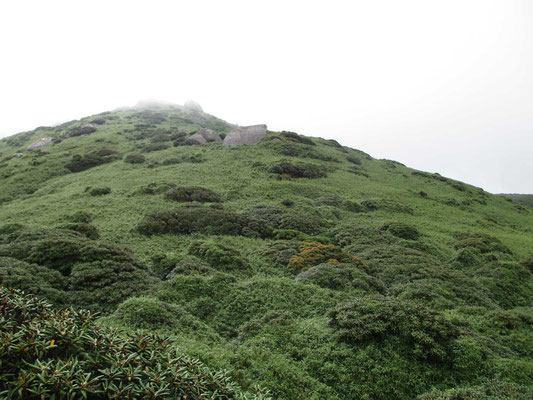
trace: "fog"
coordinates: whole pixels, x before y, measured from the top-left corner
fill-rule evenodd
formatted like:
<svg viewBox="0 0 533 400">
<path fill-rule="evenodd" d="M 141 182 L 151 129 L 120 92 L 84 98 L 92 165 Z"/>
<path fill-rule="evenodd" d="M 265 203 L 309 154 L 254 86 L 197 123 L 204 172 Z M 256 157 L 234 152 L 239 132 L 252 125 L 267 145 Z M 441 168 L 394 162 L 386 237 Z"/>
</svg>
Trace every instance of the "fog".
<svg viewBox="0 0 533 400">
<path fill-rule="evenodd" d="M 0 137 L 136 103 L 139 99 L 158 99 L 179 104 L 190 98 L 199 102 L 208 113 L 240 125 L 265 123 L 273 130 L 291 130 L 306 135 L 332 138 L 377 157 L 397 160 L 413 168 L 435 172 L 482 187 L 487 191 L 533 193 L 533 20 L 533 2 L 528 0 L 364 1 L 129 1 L 36 1 L 2 2 L 0 6 Z"/>
</svg>

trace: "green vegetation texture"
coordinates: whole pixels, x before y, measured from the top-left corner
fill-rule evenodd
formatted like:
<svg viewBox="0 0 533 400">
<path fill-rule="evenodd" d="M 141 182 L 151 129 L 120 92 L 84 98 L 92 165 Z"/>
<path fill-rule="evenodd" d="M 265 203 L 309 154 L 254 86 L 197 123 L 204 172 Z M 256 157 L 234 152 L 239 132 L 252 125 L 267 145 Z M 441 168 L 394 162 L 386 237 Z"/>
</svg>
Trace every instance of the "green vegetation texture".
<svg viewBox="0 0 533 400">
<path fill-rule="evenodd" d="M 533 385 L 533 208 L 437 174 L 413 170 L 395 161 L 374 159 L 364 152 L 342 146 L 334 140 L 306 137 L 290 132 L 270 132 L 257 145 L 225 146 L 217 142 L 193 147 L 187 138 L 202 127 L 212 129 L 224 136 L 233 126 L 208 114 L 172 107 L 147 110 L 128 109 L 104 113 L 53 127 L 43 127 L 0 140 L 0 286 L 22 289 L 32 297 L 3 288 L 0 318 L 0 391 L 6 398 L 40 398 L 55 393 L 57 398 L 117 398 L 104 387 L 125 385 L 121 378 L 99 377 L 116 357 L 140 370 L 128 392 L 132 398 L 220 398 L 329 399 L 530 399 Z M 9 344 L 15 334 L 12 321 L 25 321 L 57 338 L 68 312 L 74 347 L 61 348 L 22 330 L 16 334 L 21 347 Z M 84 340 L 95 335 L 124 345 L 105 354 Z M 51 381 L 47 368 L 53 364 L 72 369 Z M 26 147 L 45 136 L 53 141 L 30 152 Z M 173 360 L 179 365 L 159 377 L 157 370 Z M 134 336 L 156 348 L 152 355 L 147 355 Z M 65 382 L 76 383 L 74 397 L 62 392 Z M 15 388 L 22 378 L 29 380 L 22 393 Z M 181 386 L 175 379 L 185 373 Z"/>
</svg>

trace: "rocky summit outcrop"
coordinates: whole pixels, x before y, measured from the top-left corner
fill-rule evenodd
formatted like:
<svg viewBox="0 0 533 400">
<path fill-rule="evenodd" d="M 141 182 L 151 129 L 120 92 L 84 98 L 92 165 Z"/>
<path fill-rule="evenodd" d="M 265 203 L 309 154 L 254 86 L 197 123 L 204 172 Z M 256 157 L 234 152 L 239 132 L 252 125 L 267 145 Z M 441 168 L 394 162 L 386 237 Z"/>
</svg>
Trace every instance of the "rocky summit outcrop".
<svg viewBox="0 0 533 400">
<path fill-rule="evenodd" d="M 213 130 L 204 128 L 198 131 L 194 134 L 189 137 L 188 140 L 191 144 L 196 145 L 200 145 L 204 144 L 208 142 L 215 142 L 222 143 L 222 139 L 221 139 L 219 134 Z"/>
<path fill-rule="evenodd" d="M 234 128 L 229 133 L 224 139 L 223 144 L 231 146 L 245 144 L 254 144 L 260 141 L 266 134 L 267 130 L 267 126 L 263 124 L 250 126 Z"/>
<path fill-rule="evenodd" d="M 38 140 L 31 144 L 27 147 L 27 150 L 31 150 L 30 151 L 48 144 L 52 142 L 52 137 L 45 137 Z"/>
<path fill-rule="evenodd" d="M 194 101 L 190 100 L 186 102 L 185 101 L 184 108 L 186 110 L 197 112 L 203 112 L 203 109 L 200 104 Z"/>
</svg>

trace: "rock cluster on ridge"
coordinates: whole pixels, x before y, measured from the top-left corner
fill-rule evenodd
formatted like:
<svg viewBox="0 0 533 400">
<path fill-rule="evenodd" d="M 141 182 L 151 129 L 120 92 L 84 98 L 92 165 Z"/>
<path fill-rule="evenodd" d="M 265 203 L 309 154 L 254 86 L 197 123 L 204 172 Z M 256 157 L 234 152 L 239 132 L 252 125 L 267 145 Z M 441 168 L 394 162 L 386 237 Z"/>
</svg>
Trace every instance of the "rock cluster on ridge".
<svg viewBox="0 0 533 400">
<path fill-rule="evenodd" d="M 267 130 L 267 125 L 263 124 L 259 124 L 261 125 L 256 125 L 244 127 L 240 127 L 232 129 L 225 138 L 223 142 L 224 145 L 229 145 L 229 146 L 245 144 L 254 144 L 258 142 L 265 137 Z"/>
<path fill-rule="evenodd" d="M 220 137 L 218 133 L 210 129 L 203 128 L 191 136 L 190 136 L 188 140 L 193 143 L 199 145 L 204 144 L 208 142 L 217 142 L 222 143 L 222 139 Z"/>
</svg>

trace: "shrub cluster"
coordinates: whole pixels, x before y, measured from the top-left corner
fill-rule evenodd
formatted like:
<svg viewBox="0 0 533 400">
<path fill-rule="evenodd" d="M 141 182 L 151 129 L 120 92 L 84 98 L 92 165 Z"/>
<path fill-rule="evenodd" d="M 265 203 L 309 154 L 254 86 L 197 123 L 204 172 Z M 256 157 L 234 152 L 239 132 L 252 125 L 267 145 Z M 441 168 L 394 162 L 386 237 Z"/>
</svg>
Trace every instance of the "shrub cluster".
<svg viewBox="0 0 533 400">
<path fill-rule="evenodd" d="M 389 232 L 393 235 L 400 238 L 408 240 L 416 240 L 420 237 L 420 233 L 416 227 L 404 223 L 398 222 L 393 222 L 384 225 L 381 229 Z"/>
<path fill-rule="evenodd" d="M 205 161 L 205 160 L 201 155 L 197 154 L 184 154 L 179 156 L 170 158 L 163 161 L 161 165 L 173 165 L 183 163 L 201 163 Z"/>
<path fill-rule="evenodd" d="M 203 187 L 195 186 L 177 186 L 166 193 L 165 198 L 175 201 L 180 202 L 206 202 L 217 203 L 221 201 L 220 195 L 213 191 L 209 189 Z"/>
<path fill-rule="evenodd" d="M 148 153 L 146 152 L 151 152 L 164 150 L 170 147 L 171 146 L 167 143 L 154 143 L 146 145 L 142 148 L 141 152 Z"/>
<path fill-rule="evenodd" d="M 304 163 L 297 163 L 281 162 L 276 164 L 269 168 L 268 172 L 275 174 L 282 175 L 294 178 L 307 178 L 312 179 L 326 177 L 327 175 L 325 171 L 319 166 L 314 164 Z"/>
<path fill-rule="evenodd" d="M 291 257 L 288 264 L 288 269 L 294 273 L 298 273 L 307 270 L 312 267 L 324 263 L 331 263 L 335 264 L 346 263 L 352 264 L 359 267 L 367 267 L 359 258 L 349 254 L 340 249 L 336 246 L 332 244 L 325 244 L 314 242 L 304 242 L 299 247 L 299 252 Z"/>
<path fill-rule="evenodd" d="M 92 188 L 89 192 L 90 195 L 93 196 L 99 196 L 106 195 L 111 193 L 111 188 L 107 187 L 99 187 L 95 188 Z"/>
<path fill-rule="evenodd" d="M 90 309 L 108 311 L 127 297 L 141 293 L 156 282 L 148 273 L 148 267 L 136 260 L 127 250 L 90 239 L 80 233 L 63 229 L 41 229 L 32 231 L 22 230 L 0 238 L 0 257 L 10 258 L 4 262 L 5 275 L 0 284 L 7 284 L 6 279 L 11 281 L 10 285 L 26 289 L 35 282 L 34 271 L 40 271 L 43 286 L 49 286 L 60 291 L 60 297 L 50 291 L 49 300 L 61 304 L 70 304 Z M 35 265 L 25 270 L 20 263 L 12 264 L 12 259 L 16 259 L 25 263 Z M 14 281 L 10 273 L 17 269 L 18 279 Z"/>
<path fill-rule="evenodd" d="M 79 172 L 84 171 L 88 169 L 114 161 L 120 158 L 117 153 L 112 150 L 107 149 L 104 149 L 91 153 L 83 155 L 74 155 L 71 160 L 65 164 L 65 167 L 72 172 Z"/>
<path fill-rule="evenodd" d="M 281 136 L 289 140 L 294 142 L 306 144 L 306 145 L 315 146 L 316 144 L 313 140 L 307 137 L 299 135 L 297 133 L 286 131 L 281 131 Z"/>
<path fill-rule="evenodd" d="M 295 281 L 305 283 L 310 283 L 315 284 L 321 287 L 337 290 L 348 289 L 359 289 L 365 292 L 373 293 L 378 292 L 384 292 L 384 285 L 377 279 L 367 274 L 362 270 L 352 264 L 347 264 L 325 263 L 313 267 L 300 273 L 295 277 Z"/>
<path fill-rule="evenodd" d="M 139 154 L 129 154 L 124 158 L 124 162 L 131 164 L 140 164 L 144 163 L 146 159 L 145 158 L 143 155 Z"/>
<path fill-rule="evenodd" d="M 243 270 L 249 268 L 247 261 L 242 257 L 239 251 L 225 245 L 211 241 L 203 240 L 205 241 L 193 241 L 189 247 L 189 252 L 190 254 L 198 257 L 208 263 L 213 269 L 224 271 L 234 271 Z"/>
<path fill-rule="evenodd" d="M 68 137 L 73 137 L 91 134 L 97 130 L 96 127 L 87 124 L 79 127 L 74 128 L 70 129 L 66 135 Z"/>
<path fill-rule="evenodd" d="M 201 233 L 212 234 L 241 235 L 255 237 L 269 237 L 272 231 L 261 221 L 257 220 L 253 220 L 246 216 L 232 212 L 213 208 L 199 207 L 183 207 L 170 210 L 155 212 L 144 217 L 139 223 L 135 229 L 140 233 L 148 236 L 156 234 L 189 234 L 197 232 Z"/>
<path fill-rule="evenodd" d="M 428 360 L 437 362 L 450 361 L 453 357 L 454 343 L 459 335 L 458 328 L 444 318 L 444 316 L 421 305 L 388 297 L 364 297 L 340 304 L 329 314 L 330 320 L 329 324 L 338 331 L 338 340 L 356 346 L 362 344 L 392 340 L 394 344 L 398 339 L 416 359 Z"/>
<path fill-rule="evenodd" d="M 169 340 L 153 335 L 136 334 L 126 338 L 113 331 L 95 326 L 95 316 L 89 312 L 70 309 L 56 311 L 47 303 L 17 291 L 0 287 L 0 312 L 2 328 L 0 332 L 0 394 L 5 398 L 41 399 L 47 398 L 134 399 L 162 398 L 191 399 L 243 399 L 248 398 L 267 399 L 263 394 L 252 395 L 244 393 L 231 381 L 226 371 L 214 372 L 198 361 L 177 353 L 173 344 Z M 171 317 L 168 313 L 163 315 L 159 313 L 150 318 Z M 161 311 L 161 307 L 151 307 L 150 310 Z"/>
</svg>

